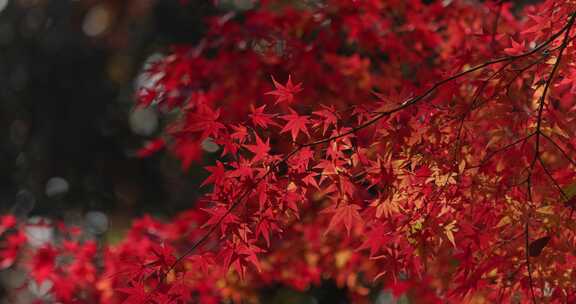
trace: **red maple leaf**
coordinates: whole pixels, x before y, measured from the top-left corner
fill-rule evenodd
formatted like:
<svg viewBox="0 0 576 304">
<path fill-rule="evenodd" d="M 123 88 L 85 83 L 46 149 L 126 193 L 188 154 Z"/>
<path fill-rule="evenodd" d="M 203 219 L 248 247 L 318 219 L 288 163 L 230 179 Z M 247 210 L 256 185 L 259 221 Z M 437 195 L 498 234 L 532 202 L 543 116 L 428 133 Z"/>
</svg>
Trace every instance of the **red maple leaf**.
<svg viewBox="0 0 576 304">
<path fill-rule="evenodd" d="M 343 224 L 349 236 L 352 228 L 357 225 L 363 225 L 364 221 L 360 215 L 358 211 L 361 207 L 355 204 L 347 204 L 342 206 L 336 207 L 330 207 L 322 212 L 334 213 L 332 218 L 326 231 L 326 233 L 332 231 L 337 227 Z"/>
<path fill-rule="evenodd" d="M 179 139 L 174 147 L 174 152 L 180 159 L 182 163 L 182 167 L 185 171 L 190 167 L 192 163 L 200 159 L 202 155 L 201 144 L 200 142 L 189 139 Z"/>
<path fill-rule="evenodd" d="M 265 239 L 268 249 L 270 246 L 270 236 L 272 232 L 281 232 L 282 230 L 274 220 L 273 210 L 270 207 L 263 212 L 259 212 L 260 219 L 256 228 L 255 234 L 257 239 L 260 235 Z"/>
<path fill-rule="evenodd" d="M 256 141 L 256 145 L 244 145 L 244 147 L 256 155 L 252 158 L 252 162 L 256 162 L 260 160 L 266 159 L 269 155 L 270 147 L 269 143 L 269 139 L 266 140 L 266 142 L 263 142 L 261 138 L 256 133 L 255 135 Z"/>
<path fill-rule="evenodd" d="M 225 175 L 225 171 L 226 173 L 224 166 L 221 161 L 216 161 L 216 166 L 208 166 L 204 168 L 212 174 L 210 176 L 204 180 L 201 186 L 204 186 L 210 184 L 215 184 L 217 185 L 224 179 Z"/>
<path fill-rule="evenodd" d="M 202 227 L 203 228 L 219 224 L 221 229 L 220 230 L 223 235 L 230 224 L 231 225 L 236 224 L 240 222 L 239 218 L 235 215 L 231 213 L 227 207 L 223 205 L 220 205 L 215 207 L 209 208 L 201 208 L 210 215 L 209 219 L 206 221 Z"/>
<path fill-rule="evenodd" d="M 231 139 L 235 140 L 239 143 L 244 143 L 246 138 L 248 137 L 248 130 L 245 126 L 241 125 L 232 125 L 231 128 L 233 129 L 233 133 L 230 136 Z"/>
<path fill-rule="evenodd" d="M 158 139 L 153 140 L 146 143 L 145 146 L 137 151 L 137 156 L 143 158 L 153 155 L 161 150 L 165 147 L 165 143 L 163 139 L 162 138 L 158 138 Z"/>
<path fill-rule="evenodd" d="M 194 132 L 202 132 L 200 138 L 203 139 L 208 138 L 206 137 L 218 138 L 221 130 L 225 129 L 224 125 L 217 120 L 220 116 L 220 109 L 212 110 L 208 105 L 202 104 L 198 104 L 198 112 L 191 112 L 188 116 L 188 121 L 189 123 L 185 129 L 185 131 Z"/>
<path fill-rule="evenodd" d="M 284 115 L 280 117 L 288 122 L 283 128 L 280 133 L 291 132 L 292 138 L 295 142 L 300 132 L 304 133 L 309 137 L 310 135 L 306 125 L 309 124 L 308 116 L 304 115 L 298 115 L 298 113 L 291 109 L 288 110 L 292 113 L 291 114 Z"/>
<path fill-rule="evenodd" d="M 254 125 L 263 128 L 267 128 L 269 124 L 270 125 L 279 126 L 273 119 L 274 115 L 264 113 L 266 106 L 267 105 L 263 105 L 263 106 L 256 108 L 252 108 L 252 112 L 249 116 L 254 124 Z"/>
<path fill-rule="evenodd" d="M 265 93 L 267 95 L 273 95 L 277 97 L 275 104 L 281 103 L 290 104 L 294 101 L 294 94 L 298 93 L 302 91 L 302 84 L 300 83 L 294 85 L 291 79 L 291 75 L 289 75 L 286 85 L 279 84 L 272 76 L 273 84 L 276 89 Z"/>
<path fill-rule="evenodd" d="M 249 264 L 255 267 L 260 273 L 261 271 L 260 264 L 256 255 L 265 252 L 264 250 L 251 244 L 243 242 L 239 244 L 232 244 L 231 241 L 227 248 L 222 251 L 219 258 L 223 261 L 225 266 L 228 268 L 233 268 L 239 275 L 242 280 L 245 278 L 246 272 L 247 267 Z"/>
<path fill-rule="evenodd" d="M 375 257 L 379 250 L 387 245 L 393 238 L 387 233 L 387 229 L 384 225 L 380 225 L 373 229 L 368 233 L 366 235 L 366 239 L 357 250 L 369 249 L 370 253 L 370 257 Z"/>
<path fill-rule="evenodd" d="M 125 304 L 136 304 L 145 303 L 146 300 L 151 298 L 151 295 L 146 292 L 146 288 L 142 282 L 134 282 L 134 285 L 129 287 L 123 288 L 118 288 L 117 291 L 126 294 L 127 296 L 122 303 Z"/>
<path fill-rule="evenodd" d="M 334 108 L 332 107 L 323 106 L 323 109 L 318 111 L 314 111 L 313 114 L 319 116 L 322 120 L 319 121 L 315 126 L 322 124 L 323 125 L 322 134 L 323 136 L 326 132 L 327 130 L 330 126 L 336 126 L 338 120 L 338 116 L 334 113 L 336 112 Z"/>
<path fill-rule="evenodd" d="M 525 41 L 520 42 L 520 43 L 515 41 L 513 38 L 510 39 L 511 43 L 511 47 L 504 49 L 504 51 L 507 55 L 514 56 L 518 55 L 524 52 L 526 48 L 526 44 Z"/>
</svg>

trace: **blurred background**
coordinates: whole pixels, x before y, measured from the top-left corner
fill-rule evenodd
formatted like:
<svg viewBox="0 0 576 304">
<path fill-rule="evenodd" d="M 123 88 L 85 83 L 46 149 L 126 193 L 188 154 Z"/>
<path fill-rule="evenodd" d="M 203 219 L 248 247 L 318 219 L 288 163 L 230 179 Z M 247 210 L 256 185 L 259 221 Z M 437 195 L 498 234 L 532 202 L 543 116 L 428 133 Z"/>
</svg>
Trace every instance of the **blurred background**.
<svg viewBox="0 0 576 304">
<path fill-rule="evenodd" d="M 134 92 L 140 86 L 146 85 L 140 74 L 147 60 L 163 55 L 171 43 L 196 43 L 203 33 L 202 18 L 213 13 L 207 6 L 176 0 L 131 0 L 127 1 L 69 0 L 0 0 L 0 129 L 0 213 L 12 212 L 21 218 L 43 216 L 82 226 L 91 226 L 96 231 L 127 227 L 130 218 L 146 213 L 168 216 L 193 205 L 202 171 L 184 173 L 175 159 L 164 153 L 145 159 L 135 157 L 135 151 L 158 134 L 163 120 L 153 109 L 134 109 Z M 242 6 L 243 1 L 221 4 L 227 7 Z"/>
</svg>

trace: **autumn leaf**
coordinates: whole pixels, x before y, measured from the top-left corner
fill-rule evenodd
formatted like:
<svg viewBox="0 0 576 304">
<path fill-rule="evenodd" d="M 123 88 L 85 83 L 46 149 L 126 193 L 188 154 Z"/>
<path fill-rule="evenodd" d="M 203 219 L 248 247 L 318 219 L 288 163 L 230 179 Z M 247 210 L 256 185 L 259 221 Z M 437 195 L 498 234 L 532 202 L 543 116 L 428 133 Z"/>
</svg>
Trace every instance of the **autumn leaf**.
<svg viewBox="0 0 576 304">
<path fill-rule="evenodd" d="M 511 46 L 511 47 L 504 49 L 504 51 L 507 55 L 514 56 L 518 55 L 525 51 L 526 45 L 524 41 L 520 42 L 522 43 L 517 42 L 512 38 L 511 40 L 510 38 Z"/>
<path fill-rule="evenodd" d="M 203 186 L 211 184 L 215 184 L 217 185 L 221 183 L 224 179 L 226 171 L 222 162 L 218 161 L 216 161 L 216 166 L 209 166 L 204 168 L 212 174 L 202 182 L 201 186 Z"/>
<path fill-rule="evenodd" d="M 144 303 L 146 299 L 150 298 L 150 296 L 146 291 L 145 286 L 141 283 L 137 283 L 132 286 L 124 288 L 119 288 L 118 291 L 127 295 L 126 299 L 121 303 L 126 304 L 131 304 Z"/>
<path fill-rule="evenodd" d="M 294 99 L 294 95 L 302 91 L 302 85 L 303 84 L 299 83 L 295 85 L 292 82 L 291 75 L 289 75 L 286 85 L 279 84 L 272 76 L 273 85 L 274 83 L 275 90 L 264 93 L 267 95 L 272 95 L 277 97 L 275 104 L 282 103 L 288 105 L 292 103 Z"/>
<path fill-rule="evenodd" d="M 180 158 L 182 165 L 181 165 L 183 170 L 189 169 L 193 162 L 200 160 L 202 153 L 201 147 L 201 143 L 195 140 L 184 138 L 179 139 L 173 149 L 176 156 Z"/>
<path fill-rule="evenodd" d="M 237 216 L 228 211 L 229 209 L 222 205 L 210 208 L 201 208 L 210 215 L 209 219 L 202 225 L 202 228 L 218 225 L 220 226 L 220 231 L 223 235 L 230 225 L 239 224 L 240 220 Z"/>
<path fill-rule="evenodd" d="M 243 146 L 251 152 L 255 154 L 253 158 L 252 157 L 252 162 L 257 162 L 257 161 L 266 159 L 269 155 L 270 147 L 270 143 L 269 145 L 270 140 L 268 138 L 265 143 L 258 135 L 259 134 L 255 134 L 256 144 L 254 145 L 245 145 Z"/>
<path fill-rule="evenodd" d="M 322 129 L 322 135 L 326 134 L 326 130 L 327 131 L 329 127 L 336 127 L 338 120 L 338 116 L 334 113 L 336 113 L 336 110 L 332 107 L 326 106 L 322 106 L 323 110 L 314 111 L 312 114 L 320 117 L 321 119 L 316 125 L 316 126 L 321 124 L 323 126 Z"/>
<path fill-rule="evenodd" d="M 137 156 L 143 158 L 151 156 L 160 151 L 165 147 L 165 143 L 163 139 L 162 138 L 158 138 L 158 139 L 153 140 L 146 143 L 145 146 L 137 151 Z"/>
<path fill-rule="evenodd" d="M 309 124 L 308 116 L 304 115 L 298 115 L 298 113 L 291 109 L 289 109 L 291 113 L 286 115 L 281 116 L 281 118 L 287 121 L 286 125 L 282 129 L 280 133 L 290 132 L 292 137 L 293 142 L 294 140 L 295 142 L 300 132 L 302 132 L 309 137 L 310 135 L 308 132 L 307 124 Z"/>
<path fill-rule="evenodd" d="M 209 137 L 216 138 L 220 137 L 220 133 L 225 127 L 219 120 L 220 114 L 220 110 L 213 110 L 210 106 L 203 104 L 199 104 L 197 112 L 190 112 L 187 118 L 189 122 L 187 126 L 183 131 L 192 132 L 202 132 L 200 138 L 202 140 Z"/>
<path fill-rule="evenodd" d="M 343 224 L 349 236 L 352 228 L 356 226 L 363 226 L 364 222 L 358 210 L 362 209 L 358 205 L 354 204 L 345 204 L 345 205 L 334 208 L 325 209 L 323 212 L 334 213 L 334 214 L 325 233 L 326 234 L 331 231 L 335 230 L 336 227 Z"/>
<path fill-rule="evenodd" d="M 455 238 L 453 232 L 456 231 L 457 231 L 456 225 L 456 221 L 452 221 L 444 226 L 444 232 L 446 236 L 453 246 L 456 247 Z"/>
<path fill-rule="evenodd" d="M 272 119 L 276 116 L 275 115 L 263 113 L 266 107 L 266 105 L 262 105 L 261 107 L 255 108 L 252 109 L 252 112 L 249 116 L 255 126 L 263 128 L 267 128 L 269 125 L 280 126 Z"/>
<path fill-rule="evenodd" d="M 369 249 L 370 257 L 375 257 L 378 252 L 384 247 L 387 246 L 392 239 L 391 235 L 387 231 L 385 225 L 379 225 L 379 226 L 369 231 L 366 236 L 366 239 L 357 250 L 362 250 Z"/>
</svg>

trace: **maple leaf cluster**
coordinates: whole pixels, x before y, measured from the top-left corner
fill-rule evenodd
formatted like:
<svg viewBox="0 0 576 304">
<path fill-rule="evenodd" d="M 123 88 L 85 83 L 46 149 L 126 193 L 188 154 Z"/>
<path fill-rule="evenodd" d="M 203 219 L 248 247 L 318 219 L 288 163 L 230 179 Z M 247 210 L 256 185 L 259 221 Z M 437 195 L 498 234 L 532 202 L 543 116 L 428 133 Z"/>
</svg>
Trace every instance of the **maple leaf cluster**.
<svg viewBox="0 0 576 304">
<path fill-rule="evenodd" d="M 522 18 L 514 16 L 511 3 L 458 1 L 358 1 L 330 0 L 290 5 L 272 0 L 259 2 L 238 21 L 227 16 L 209 19 L 210 30 L 200 46 L 179 46 L 148 70 L 157 83 L 139 93 L 141 105 L 180 114 L 168 122 L 162 137 L 144 147 L 139 156 L 147 156 L 166 148 L 181 160 L 183 169 L 202 163 L 201 144 L 209 139 L 220 147 L 218 160 L 204 167 L 210 175 L 201 185 L 207 194 L 192 209 L 165 223 L 146 217 L 136 221 L 122 243 L 102 249 L 101 257 L 95 257 L 93 244 L 75 238 L 34 250 L 28 265 L 35 281 L 52 280 L 54 297 L 64 303 L 217 303 L 224 299 L 257 301 L 259 288 L 279 283 L 303 291 L 327 278 L 335 281 L 355 303 L 367 303 L 374 288 L 388 289 L 417 303 L 514 302 L 570 303 L 576 301 L 575 275 L 576 227 L 572 221 L 576 197 L 576 101 L 574 94 L 576 2 L 547 1 L 523 8 Z M 2 219 L 2 267 L 12 267 L 25 242 L 11 217 Z M 78 279 L 62 280 L 64 273 Z"/>
</svg>

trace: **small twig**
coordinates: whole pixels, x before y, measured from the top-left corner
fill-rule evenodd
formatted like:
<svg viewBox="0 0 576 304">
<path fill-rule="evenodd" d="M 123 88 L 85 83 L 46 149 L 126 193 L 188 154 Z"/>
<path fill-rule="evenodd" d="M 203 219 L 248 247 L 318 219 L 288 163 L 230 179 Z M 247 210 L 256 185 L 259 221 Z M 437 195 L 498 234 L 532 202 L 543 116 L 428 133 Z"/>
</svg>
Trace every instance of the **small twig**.
<svg viewBox="0 0 576 304">
<path fill-rule="evenodd" d="M 565 150 L 561 147 L 551 138 L 545 134 L 546 133 L 541 132 L 541 136 L 546 139 L 556 147 L 563 155 L 566 159 L 568 161 L 575 167 L 576 167 L 576 161 L 571 158 Z"/>
<path fill-rule="evenodd" d="M 533 303 L 537 303 L 533 285 L 533 278 L 531 269 L 530 254 L 528 249 L 530 245 L 529 225 L 530 217 L 530 213 L 528 213 L 525 224 L 524 235 L 525 233 L 526 262 L 527 272 L 528 270 L 529 285 Z"/>
<path fill-rule="evenodd" d="M 496 37 L 498 26 L 500 19 L 502 10 L 503 2 L 505 1 L 500 1 L 498 4 L 496 15 L 495 19 L 492 26 L 491 43 L 492 48 L 494 48 L 495 47 Z"/>
<path fill-rule="evenodd" d="M 573 13 L 564 28 L 564 38 L 559 50 L 559 52 L 552 69 L 546 82 L 541 96 L 539 100 L 538 111 L 536 122 L 536 129 L 534 132 L 536 136 L 534 151 L 534 156 L 530 164 L 528 176 L 526 180 L 529 208 L 532 208 L 533 199 L 532 194 L 532 177 L 534 168 L 537 161 L 540 157 L 540 143 L 543 112 L 547 94 L 550 88 L 561 61 L 564 51 L 568 44 L 570 36 L 570 31 L 574 23 L 576 17 L 576 13 Z M 532 302 L 536 304 L 537 302 L 534 291 L 533 281 L 530 260 L 529 248 L 530 242 L 529 231 L 530 211 L 528 211 L 525 224 L 525 238 L 526 242 L 525 246 L 526 256 L 526 262 L 532 298 Z"/>
<path fill-rule="evenodd" d="M 538 156 L 538 160 L 545 173 L 558 191 L 567 202 L 569 198 L 568 197 L 564 190 L 560 187 L 556 180 L 548 169 L 541 156 Z"/>
<path fill-rule="evenodd" d="M 479 164 L 468 167 L 469 168 L 478 168 L 483 166 L 493 157 L 497 154 L 514 146 L 518 144 L 526 141 L 530 138 L 536 134 L 534 133 L 527 134 L 528 135 L 514 141 L 494 151 L 493 151 L 485 157 L 484 158 Z"/>
</svg>

